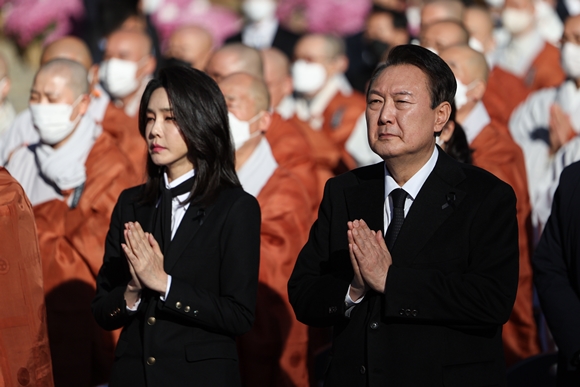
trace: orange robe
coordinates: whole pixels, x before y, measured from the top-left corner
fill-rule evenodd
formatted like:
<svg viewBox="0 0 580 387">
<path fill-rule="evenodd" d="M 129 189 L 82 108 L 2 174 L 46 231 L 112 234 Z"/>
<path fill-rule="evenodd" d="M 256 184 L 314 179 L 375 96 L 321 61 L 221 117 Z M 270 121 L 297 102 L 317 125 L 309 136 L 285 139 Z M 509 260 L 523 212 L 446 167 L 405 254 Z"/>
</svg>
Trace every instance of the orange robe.
<svg viewBox="0 0 580 387">
<path fill-rule="evenodd" d="M 255 321 L 251 331 L 238 339 L 240 366 L 243 385 L 250 387 L 263 387 L 308 386 L 307 352 L 308 348 L 308 327 L 297 321 L 288 299 L 287 283 L 300 250 L 307 240 L 312 214 L 308 205 L 307 193 L 296 177 L 279 167 L 265 185 L 257 197 L 262 213 L 259 283 Z"/>
<path fill-rule="evenodd" d="M 128 116 L 122 107 L 118 107 L 111 101 L 108 106 L 105 113 L 102 124 L 103 130 L 111 135 L 120 149 L 130 161 L 133 170 L 139 179 L 138 184 L 144 183 L 146 179 L 147 146 L 146 142 L 139 132 L 138 123 L 138 114 L 133 117 Z"/>
<path fill-rule="evenodd" d="M 296 125 L 282 118 L 277 112 L 272 115 L 272 121 L 268 130 L 265 135 L 271 147 L 272 153 L 279 166 L 287 170 L 300 180 L 307 192 L 313 209 L 313 214 L 317 212 L 319 203 L 318 184 L 316 170 L 316 166 L 312 157 L 310 147 L 305 136 Z"/>
<path fill-rule="evenodd" d="M 516 107 L 526 99 L 529 94 L 542 88 L 555 87 L 559 86 L 567 78 L 560 64 L 560 50 L 551 44 L 546 42 L 543 48 L 533 61 L 525 75 L 521 78 L 497 66 L 493 68 L 489 75 L 487 88 L 483 98 L 483 102 L 487 109 L 492 121 L 497 121 L 500 128 L 507 128 L 511 114 Z"/>
<path fill-rule="evenodd" d="M 318 179 L 318 203 L 322 198 L 326 181 L 337 174 L 356 168 L 356 163 L 352 156 L 348 153 L 345 147 L 346 142 L 352 133 L 357 121 L 366 109 L 366 98 L 360 93 L 355 91 L 350 95 L 345 95 L 339 92 L 332 99 L 323 113 L 323 127 L 319 130 L 312 129 L 308 123 L 301 120 L 295 115 L 290 121 L 300 128 L 310 145 L 316 166 Z"/>
<path fill-rule="evenodd" d="M 516 298 L 512 313 L 508 322 L 504 325 L 502 335 L 507 365 L 511 365 L 540 352 L 536 326 L 533 314 L 533 293 L 532 272 L 530 259 L 532 238 L 531 211 L 523 152 L 505 131 L 506 129 L 498 129 L 496 124 L 490 124 L 482 130 L 469 146 L 474 149 L 473 158 L 473 164 L 486 170 L 511 185 L 516 195 L 517 201 L 517 212 L 520 260 L 519 280 Z"/>
<path fill-rule="evenodd" d="M 5 169 L 0 167 L 0 233 L 2 244 L 0 251 L 0 293 L 2 298 L 0 309 L 0 386 L 8 386 L 53 387 L 53 380 L 51 358 L 46 323 L 42 274 L 42 265 L 32 208 L 20 185 L 15 181 Z"/>
<path fill-rule="evenodd" d="M 117 147 L 109 134 L 104 131 L 96 141 L 86 161 L 86 176 L 85 187 L 76 208 L 72 209 L 62 200 L 53 200 L 34 206 L 42 260 L 49 333 L 55 382 L 56 386 L 92 386 L 107 382 L 112 362 L 116 336 L 99 328 L 93 318 L 90 307 L 95 290 L 95 280 L 103 259 L 105 239 L 109 226 L 111 213 L 121 191 L 139 183 L 131 172 L 130 162 Z"/>
</svg>

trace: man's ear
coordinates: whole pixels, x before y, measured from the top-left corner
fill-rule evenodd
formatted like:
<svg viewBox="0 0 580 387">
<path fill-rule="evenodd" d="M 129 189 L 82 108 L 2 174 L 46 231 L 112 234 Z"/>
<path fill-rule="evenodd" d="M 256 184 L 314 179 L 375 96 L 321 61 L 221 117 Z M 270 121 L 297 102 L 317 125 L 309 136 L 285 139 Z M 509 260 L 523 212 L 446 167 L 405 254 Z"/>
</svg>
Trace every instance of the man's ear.
<svg viewBox="0 0 580 387">
<path fill-rule="evenodd" d="M 336 74 L 345 73 L 347 70 L 349 65 L 349 61 L 346 55 L 340 55 L 335 59 L 334 60 L 332 66 L 335 75 Z"/>
<path fill-rule="evenodd" d="M 442 131 L 445 125 L 449 119 L 451 112 L 451 107 L 450 102 L 444 101 L 435 108 L 435 113 L 434 132 L 438 132 Z"/>
<path fill-rule="evenodd" d="M 449 141 L 453 134 L 455 129 L 455 122 L 450 120 L 444 125 L 444 126 L 439 137 L 445 144 Z"/>
<path fill-rule="evenodd" d="M 144 66 L 142 67 L 138 73 L 138 77 L 150 75 L 153 75 L 155 71 L 157 62 L 155 57 L 153 55 L 149 55 L 149 56 L 146 61 Z"/>
<path fill-rule="evenodd" d="M 261 117 L 257 120 L 258 125 L 258 129 L 259 129 L 261 133 L 266 133 L 270 127 L 272 117 L 271 114 L 267 111 L 263 111 Z"/>
</svg>

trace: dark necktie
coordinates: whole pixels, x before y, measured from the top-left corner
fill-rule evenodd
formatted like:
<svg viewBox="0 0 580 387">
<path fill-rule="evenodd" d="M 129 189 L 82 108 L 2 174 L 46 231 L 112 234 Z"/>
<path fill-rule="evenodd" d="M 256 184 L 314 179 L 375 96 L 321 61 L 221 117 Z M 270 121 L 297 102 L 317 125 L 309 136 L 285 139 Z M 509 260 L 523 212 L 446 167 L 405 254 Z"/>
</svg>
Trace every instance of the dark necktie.
<svg viewBox="0 0 580 387">
<path fill-rule="evenodd" d="M 393 204 L 393 216 L 387 229 L 385 238 L 386 244 L 388 249 L 391 250 L 395 242 L 399 232 L 403 224 L 404 220 L 404 206 L 407 195 L 406 191 L 400 188 L 393 190 L 390 194 Z"/>
<path fill-rule="evenodd" d="M 159 244 L 164 255 L 167 253 L 169 245 L 171 241 L 171 230 L 172 208 L 172 199 L 177 196 L 184 194 L 192 190 L 195 177 L 192 177 L 179 185 L 169 190 L 165 187 L 165 183 L 163 177 L 160 182 L 161 199 L 156 212 L 156 217 L 154 231 L 154 236 Z"/>
</svg>

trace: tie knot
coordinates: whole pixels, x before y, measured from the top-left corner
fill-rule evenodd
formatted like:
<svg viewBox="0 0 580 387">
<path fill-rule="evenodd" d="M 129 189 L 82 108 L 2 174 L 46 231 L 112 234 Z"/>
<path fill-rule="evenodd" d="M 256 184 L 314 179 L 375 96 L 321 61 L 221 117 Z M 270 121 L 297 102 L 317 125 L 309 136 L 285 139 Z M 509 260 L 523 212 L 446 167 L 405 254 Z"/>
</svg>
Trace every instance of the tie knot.
<svg viewBox="0 0 580 387">
<path fill-rule="evenodd" d="M 401 188 L 398 188 L 392 191 L 391 191 L 390 195 L 392 199 L 394 208 L 404 208 L 405 201 L 407 196 L 407 192 Z"/>
</svg>

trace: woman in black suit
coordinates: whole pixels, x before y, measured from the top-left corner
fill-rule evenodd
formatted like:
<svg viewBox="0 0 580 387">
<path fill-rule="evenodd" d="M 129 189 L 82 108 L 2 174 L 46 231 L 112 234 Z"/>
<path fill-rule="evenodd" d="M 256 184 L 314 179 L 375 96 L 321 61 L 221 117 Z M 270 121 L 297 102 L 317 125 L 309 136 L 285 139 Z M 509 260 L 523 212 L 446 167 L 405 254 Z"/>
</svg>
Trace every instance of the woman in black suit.
<svg viewBox="0 0 580 387">
<path fill-rule="evenodd" d="M 243 191 L 235 173 L 234 151 L 230 138 L 226 103 L 216 83 L 202 72 L 184 67 L 166 68 L 148 84 L 140 105 L 139 128 L 148 145 L 149 155 L 147 162 L 148 178 L 146 184 L 129 189 L 122 193 L 114 210 L 106 243 L 104 262 L 97 279 L 97 292 L 92 304 L 93 313 L 99 325 L 108 330 L 123 328 L 116 348 L 110 386 L 240 386 L 235 337 L 249 330 L 253 322 L 258 280 L 260 232 L 260 211 L 256 199 Z"/>
</svg>

